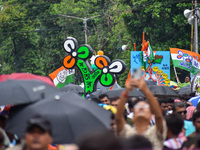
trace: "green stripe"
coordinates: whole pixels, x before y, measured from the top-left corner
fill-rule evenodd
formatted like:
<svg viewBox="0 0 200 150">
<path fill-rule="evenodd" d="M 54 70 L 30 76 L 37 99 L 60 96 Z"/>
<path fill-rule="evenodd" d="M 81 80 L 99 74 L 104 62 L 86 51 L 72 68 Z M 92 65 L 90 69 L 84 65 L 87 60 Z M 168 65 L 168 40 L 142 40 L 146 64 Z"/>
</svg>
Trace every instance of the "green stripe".
<svg viewBox="0 0 200 150">
<path fill-rule="evenodd" d="M 183 60 L 172 60 L 173 62 L 174 67 L 177 67 L 188 71 L 195 75 L 200 71 L 200 69 L 195 68 L 195 67 L 188 63 L 185 64 L 185 66 L 183 65 L 180 65 L 180 62 L 183 64 Z"/>
<path fill-rule="evenodd" d="M 67 77 L 65 81 L 65 83 L 60 83 L 60 82 L 55 86 L 59 89 L 63 87 L 67 84 L 75 81 L 75 77 L 74 74 L 72 74 L 68 76 Z"/>
</svg>

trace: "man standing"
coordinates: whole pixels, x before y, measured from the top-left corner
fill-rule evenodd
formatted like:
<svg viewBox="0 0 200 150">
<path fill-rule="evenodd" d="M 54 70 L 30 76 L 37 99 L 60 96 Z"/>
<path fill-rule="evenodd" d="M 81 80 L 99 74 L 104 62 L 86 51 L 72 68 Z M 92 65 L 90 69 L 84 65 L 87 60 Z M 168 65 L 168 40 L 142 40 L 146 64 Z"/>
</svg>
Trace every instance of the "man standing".
<svg viewBox="0 0 200 150">
<path fill-rule="evenodd" d="M 192 118 L 193 124 L 195 127 L 196 128 L 194 132 L 187 136 L 190 137 L 194 137 L 198 135 L 199 133 L 200 135 L 200 111 L 198 111 L 194 113 Z"/>
<path fill-rule="evenodd" d="M 40 116 L 36 116 L 29 119 L 26 131 L 25 138 L 25 146 L 24 150 L 48 150 L 48 145 L 52 143 L 52 128 L 50 122 L 44 118 Z"/>
<path fill-rule="evenodd" d="M 167 139 L 164 143 L 164 147 L 165 147 L 164 149 L 168 150 L 172 150 L 172 149 L 176 150 L 180 150 L 181 149 L 184 142 L 184 139 L 177 136 L 179 135 L 179 134 L 182 130 L 184 123 L 184 122 L 180 115 L 173 113 L 175 114 L 167 115 L 165 117 L 166 121 L 168 130 L 167 131 Z"/>
<path fill-rule="evenodd" d="M 120 101 L 117 108 L 116 121 L 118 135 L 124 137 L 130 137 L 134 135 L 142 135 L 149 139 L 152 144 L 153 144 L 153 148 L 156 150 L 161 150 L 163 147 L 163 143 L 166 137 L 167 128 L 166 127 L 166 123 L 164 119 L 160 108 L 157 100 L 150 91 L 146 84 L 146 82 L 142 79 L 131 78 L 127 84 L 125 89 L 123 93 L 122 94 Z M 125 120 L 123 116 L 124 108 L 124 106 L 127 100 L 128 96 L 132 89 L 134 89 L 135 88 L 139 88 L 142 93 L 146 96 L 147 102 L 143 101 L 138 101 L 135 105 L 133 109 L 134 115 L 133 117 L 134 127 L 129 126 L 131 125 L 126 124 Z M 152 113 L 155 114 L 155 120 L 156 124 L 152 126 L 149 125 L 150 120 L 152 116 Z"/>
<path fill-rule="evenodd" d="M 192 121 L 186 120 L 185 121 L 186 117 L 186 112 L 187 114 L 186 107 L 186 103 L 182 102 L 177 102 L 173 103 L 172 107 L 173 113 L 180 114 L 182 118 L 184 121 L 185 136 L 187 136 L 193 132 L 195 131 L 195 127 L 193 125 Z"/>
</svg>

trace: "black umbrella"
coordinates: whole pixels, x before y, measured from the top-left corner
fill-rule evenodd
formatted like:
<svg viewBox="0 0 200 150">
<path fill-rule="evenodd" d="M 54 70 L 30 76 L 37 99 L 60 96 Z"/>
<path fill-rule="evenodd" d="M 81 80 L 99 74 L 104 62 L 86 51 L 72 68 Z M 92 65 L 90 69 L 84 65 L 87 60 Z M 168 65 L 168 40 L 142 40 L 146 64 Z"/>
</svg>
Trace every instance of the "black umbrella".
<svg viewBox="0 0 200 150">
<path fill-rule="evenodd" d="M 70 83 L 66 85 L 62 88 L 60 90 L 65 92 L 72 91 L 75 93 L 84 93 L 84 90 L 81 86 Z"/>
<path fill-rule="evenodd" d="M 121 89 L 117 89 L 106 91 L 105 94 L 107 94 L 110 99 L 114 98 L 121 97 L 121 94 L 124 90 L 124 88 L 119 88 Z M 144 97 L 144 95 L 139 91 L 135 89 L 136 90 L 133 90 L 130 92 L 129 97 Z"/>
<path fill-rule="evenodd" d="M 41 81 L 35 80 L 7 80 L 5 81 L 0 83 L 0 95 L 1 99 L 0 101 L 0 105 L 9 105 L 13 104 L 13 105 L 30 103 L 31 102 L 42 99 L 54 93 L 57 93 L 58 91 L 55 87 L 51 86 L 48 84 Z"/>
<path fill-rule="evenodd" d="M 176 92 L 169 87 L 167 86 L 162 86 L 154 85 L 150 85 L 152 86 L 148 86 L 150 90 L 154 95 L 160 97 L 158 96 L 163 96 L 161 97 L 166 96 L 178 97 L 180 95 L 176 94 L 178 93 Z"/>
<path fill-rule="evenodd" d="M 145 81 L 147 85 L 147 86 L 156 85 L 158 85 L 153 81 L 145 80 Z"/>
<path fill-rule="evenodd" d="M 26 106 L 22 109 L 14 108 L 10 112 L 10 116 L 7 123 L 6 127 L 6 131 L 17 134 L 21 137 L 23 136 L 25 132 L 26 124 L 27 120 L 34 115 L 40 115 L 48 119 L 52 123 L 53 129 L 53 139 L 55 144 L 73 143 L 78 138 L 86 132 L 101 129 L 108 129 L 110 122 L 110 117 L 111 113 L 96 104 L 95 102 L 84 99 L 75 93 L 71 92 L 65 93 L 59 93 L 58 95 L 52 96 L 44 100 L 36 102 L 30 105 Z"/>
<path fill-rule="evenodd" d="M 184 87 L 179 89 L 178 91 L 177 89 L 178 94 L 181 95 L 187 94 L 188 96 L 191 92 L 192 94 L 191 89 L 191 85 L 188 85 Z"/>
<path fill-rule="evenodd" d="M 90 99 L 98 103 L 102 103 L 101 102 L 99 98 L 99 96 L 102 94 L 106 94 L 104 93 L 108 90 L 97 90 L 97 91 L 90 93 Z"/>
</svg>

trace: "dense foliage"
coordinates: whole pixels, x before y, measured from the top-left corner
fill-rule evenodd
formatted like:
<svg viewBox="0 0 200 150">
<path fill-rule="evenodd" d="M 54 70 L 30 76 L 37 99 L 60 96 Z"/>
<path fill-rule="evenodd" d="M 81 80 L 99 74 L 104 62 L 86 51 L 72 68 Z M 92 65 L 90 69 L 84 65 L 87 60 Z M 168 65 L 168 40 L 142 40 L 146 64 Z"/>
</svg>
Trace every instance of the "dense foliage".
<svg viewBox="0 0 200 150">
<path fill-rule="evenodd" d="M 67 36 L 73 36 L 79 41 L 79 45 L 85 43 L 85 36 L 84 19 L 87 18 L 87 43 L 92 46 L 95 52 L 101 49 L 111 60 L 118 59 L 124 60 L 127 65 L 127 71 L 118 77 L 118 83 L 123 86 L 127 76 L 130 66 L 130 51 L 133 50 L 133 44 L 137 43 L 137 50 L 141 51 L 142 33 L 145 32 L 147 38 L 151 43 L 153 50 L 164 51 L 168 51 L 170 47 L 176 47 L 190 50 L 191 36 L 191 26 L 187 21 L 182 12 L 186 9 L 192 9 L 191 0 L 0 0 L 0 6 L 1 10 L 0 15 L 0 52 L 1 74 L 16 72 L 28 72 L 43 75 L 47 75 L 62 66 L 62 61 L 66 54 L 62 45 Z M 120 50 L 122 45 L 128 45 L 128 50 L 124 51 Z M 173 69 L 172 68 L 171 79 L 174 79 Z"/>
</svg>

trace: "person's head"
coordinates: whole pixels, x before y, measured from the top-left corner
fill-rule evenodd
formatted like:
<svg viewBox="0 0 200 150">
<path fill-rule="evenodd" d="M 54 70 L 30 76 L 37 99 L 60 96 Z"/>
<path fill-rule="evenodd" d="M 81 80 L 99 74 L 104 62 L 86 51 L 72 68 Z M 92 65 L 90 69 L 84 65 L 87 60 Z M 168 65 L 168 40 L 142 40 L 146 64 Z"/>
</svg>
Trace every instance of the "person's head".
<svg viewBox="0 0 200 150">
<path fill-rule="evenodd" d="M 182 102 L 176 102 L 174 103 L 173 103 L 172 107 L 173 113 L 177 113 L 181 115 L 182 119 L 186 119 L 186 112 L 187 114 L 186 107 L 186 103 Z"/>
<path fill-rule="evenodd" d="M 181 95 L 180 98 L 180 99 L 181 102 L 185 102 L 186 100 L 186 96 L 185 95 Z"/>
<path fill-rule="evenodd" d="M 194 112 L 192 117 L 193 125 L 195 126 L 197 134 L 198 133 L 200 133 L 200 111 L 195 111 L 197 112 Z"/>
<path fill-rule="evenodd" d="M 167 138 L 170 138 L 175 136 L 178 137 L 178 135 L 182 130 L 184 123 L 183 119 L 182 118 L 179 114 L 173 113 L 175 114 L 167 115 L 165 117 L 166 122 L 168 129 Z"/>
<path fill-rule="evenodd" d="M 100 100 L 102 104 L 105 104 L 110 105 L 110 103 L 111 103 L 107 94 L 101 94 L 99 97 Z"/>
<path fill-rule="evenodd" d="M 134 108 L 133 106 L 133 111 L 134 115 L 133 118 L 133 122 L 137 121 L 139 119 L 145 119 L 146 121 L 150 121 L 152 115 L 150 107 L 150 105 L 146 102 L 142 100 L 137 100 L 135 103 Z"/>
<path fill-rule="evenodd" d="M 135 135 L 131 137 L 124 140 L 126 141 L 123 142 L 124 148 L 126 150 L 131 150 L 135 149 L 139 150 L 142 149 L 140 150 L 144 149 L 147 150 L 151 150 L 153 148 L 152 144 L 148 139 L 141 135 Z"/>
<path fill-rule="evenodd" d="M 186 76 L 185 80 L 186 84 L 188 82 L 190 82 L 191 78 L 188 76 Z"/>
<path fill-rule="evenodd" d="M 114 98 L 116 99 L 112 99 L 111 104 L 113 107 L 117 108 L 118 104 L 120 100 L 120 98 Z"/>
<path fill-rule="evenodd" d="M 102 131 L 98 130 L 100 131 L 92 132 L 89 134 L 82 137 L 78 142 L 79 150 L 122 150 L 122 147 L 120 141 L 119 143 L 119 139 L 116 138 L 114 134 L 108 131 Z"/>
<path fill-rule="evenodd" d="M 172 106 L 174 102 L 174 99 L 170 98 L 168 98 L 168 104 L 167 102 L 168 106 L 168 111 L 171 111 L 172 110 Z"/>
<path fill-rule="evenodd" d="M 110 130 L 113 134 L 114 132 L 115 134 L 116 128 L 115 115 L 112 113 L 111 116 L 110 129 Z"/>
<path fill-rule="evenodd" d="M 128 107 L 130 112 L 133 112 L 134 105 L 139 101 L 143 101 L 144 99 L 141 97 L 130 97 L 128 100 Z"/>
<path fill-rule="evenodd" d="M 25 138 L 25 146 L 26 150 L 32 150 L 30 149 L 39 150 L 48 149 L 48 145 L 52 143 L 52 130 L 51 123 L 47 120 L 44 118 L 40 116 L 36 115 L 28 120 L 26 131 Z"/>
<path fill-rule="evenodd" d="M 167 112 L 168 108 L 168 101 L 165 99 L 160 99 L 159 102 L 163 116 L 165 116 Z"/>
</svg>

